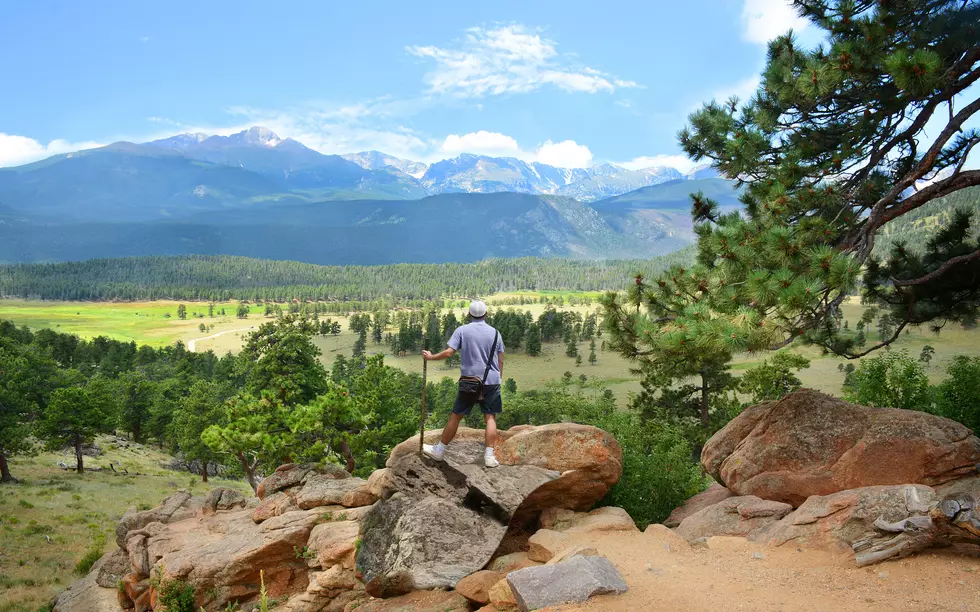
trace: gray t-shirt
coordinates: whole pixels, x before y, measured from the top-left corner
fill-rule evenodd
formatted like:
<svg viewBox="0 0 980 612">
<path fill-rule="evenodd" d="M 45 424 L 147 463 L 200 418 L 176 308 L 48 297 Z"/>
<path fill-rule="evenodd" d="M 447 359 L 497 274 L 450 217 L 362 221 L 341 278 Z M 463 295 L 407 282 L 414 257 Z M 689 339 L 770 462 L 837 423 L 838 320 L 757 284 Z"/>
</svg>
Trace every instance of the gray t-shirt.
<svg viewBox="0 0 980 612">
<path fill-rule="evenodd" d="M 460 354 L 462 376 L 473 376 L 482 378 L 489 359 L 491 366 L 485 385 L 500 385 L 501 381 L 498 362 L 495 354 L 491 360 L 489 355 L 493 343 L 496 330 L 484 321 L 474 321 L 456 329 L 448 342 L 448 346 Z M 496 351 L 499 354 L 504 352 L 503 338 L 498 336 Z"/>
</svg>

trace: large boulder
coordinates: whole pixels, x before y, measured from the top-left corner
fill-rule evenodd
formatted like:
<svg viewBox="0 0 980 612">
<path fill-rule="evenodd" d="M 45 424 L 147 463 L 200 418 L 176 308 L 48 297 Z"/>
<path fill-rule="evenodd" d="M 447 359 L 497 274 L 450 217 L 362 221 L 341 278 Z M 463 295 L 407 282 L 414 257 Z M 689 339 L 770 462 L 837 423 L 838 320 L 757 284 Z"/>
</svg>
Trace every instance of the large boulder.
<svg viewBox="0 0 980 612">
<path fill-rule="evenodd" d="M 539 427 L 523 426 L 500 432 L 496 452 L 502 466 L 489 470 L 482 465 L 484 431 L 462 428 L 447 450 L 445 462 L 435 462 L 418 454 L 418 437 L 406 441 L 393 450 L 379 491 L 382 498 L 361 522 L 361 543 L 356 562 L 371 595 L 388 597 L 422 589 L 453 587 L 458 580 L 486 566 L 513 522 L 533 522 L 545 508 L 556 507 L 583 511 L 600 499 L 621 476 L 621 448 L 608 433 L 593 427 L 571 424 L 559 424 Z M 435 442 L 442 432 L 426 432 L 426 442 Z"/>
<path fill-rule="evenodd" d="M 978 473 L 980 469 L 980 440 L 966 427 L 951 420 L 921 412 L 887 408 L 872 408 L 856 405 L 805 388 L 790 394 L 779 401 L 760 404 L 747 409 L 711 438 L 702 451 L 701 462 L 707 472 L 737 495 L 754 495 L 764 499 L 785 502 L 797 507 L 812 495 L 829 495 L 840 491 L 878 485 L 916 484 L 935 485 Z"/>
<path fill-rule="evenodd" d="M 731 536 L 746 537 L 752 539 L 783 518 L 794 509 L 787 503 L 764 500 L 754 496 L 740 496 L 728 498 L 716 504 L 707 507 L 685 518 L 676 529 L 677 533 L 690 541 L 699 538 L 717 536 Z"/>
<path fill-rule="evenodd" d="M 116 572 L 119 568 L 111 569 L 105 566 L 118 564 L 119 555 L 114 551 L 107 554 L 94 564 L 89 574 L 60 593 L 53 602 L 53 612 L 73 612 L 77 611 L 96 612 L 119 612 L 120 606 L 114 583 L 111 588 L 106 588 L 99 583 L 99 579 L 107 572 Z"/>
<path fill-rule="evenodd" d="M 491 470 L 482 466 L 483 448 L 479 443 L 465 440 L 449 445 L 443 462 L 435 462 L 416 453 L 400 455 L 389 467 L 396 491 L 380 501 L 361 523 L 361 542 L 357 557 L 357 568 L 362 574 L 368 592 L 377 597 L 391 597 L 419 590 L 452 587 L 462 578 L 484 567 L 507 532 L 509 522 L 526 497 L 540 486 L 559 477 L 560 473 L 534 466 L 501 466 Z"/>
<path fill-rule="evenodd" d="M 628 586 L 614 565 L 606 558 L 599 556 L 576 556 L 565 562 L 522 569 L 508 574 L 506 580 L 514 595 L 519 609 L 525 612 L 559 604 L 583 602 L 595 595 L 610 593 L 620 594 L 628 591 Z"/>
</svg>

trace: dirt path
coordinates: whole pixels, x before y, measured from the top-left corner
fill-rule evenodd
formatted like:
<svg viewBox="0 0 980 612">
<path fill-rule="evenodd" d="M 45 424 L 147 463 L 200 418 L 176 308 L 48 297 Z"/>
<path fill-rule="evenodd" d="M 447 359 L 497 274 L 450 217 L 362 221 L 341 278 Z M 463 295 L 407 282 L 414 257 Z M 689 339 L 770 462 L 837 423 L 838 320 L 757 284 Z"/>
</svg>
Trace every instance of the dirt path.
<svg viewBox="0 0 980 612">
<path fill-rule="evenodd" d="M 255 325 L 250 327 L 227 330 L 213 334 L 209 336 L 190 340 L 187 342 L 187 347 L 190 352 L 196 352 L 196 343 L 200 341 L 213 339 L 227 334 L 232 333 L 251 330 L 255 329 Z"/>
<path fill-rule="evenodd" d="M 777 549 L 762 548 L 741 538 L 713 538 L 708 549 L 693 550 L 679 545 L 673 534 L 650 532 L 642 534 L 606 533 L 575 536 L 575 542 L 593 546 L 619 568 L 631 590 L 622 596 L 599 596 L 585 604 L 547 608 L 553 612 L 605 611 L 616 612 L 656 610 L 673 611 L 823 611 L 827 612 L 883 610 L 940 611 L 980 611 L 980 552 L 973 556 L 941 552 L 930 553 L 864 568 L 855 567 L 850 557 L 823 552 L 800 550 L 790 545 Z"/>
</svg>

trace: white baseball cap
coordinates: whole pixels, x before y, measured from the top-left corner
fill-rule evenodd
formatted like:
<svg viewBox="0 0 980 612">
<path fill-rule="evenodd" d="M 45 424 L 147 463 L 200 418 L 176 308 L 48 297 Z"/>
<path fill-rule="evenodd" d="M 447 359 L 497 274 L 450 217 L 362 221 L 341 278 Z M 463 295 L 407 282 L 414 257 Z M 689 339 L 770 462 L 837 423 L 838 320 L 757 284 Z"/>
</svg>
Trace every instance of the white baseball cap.
<svg viewBox="0 0 980 612">
<path fill-rule="evenodd" d="M 478 300 L 474 300 L 470 302 L 469 309 L 469 314 L 473 317 L 477 318 L 481 318 L 485 316 L 487 312 L 487 308 L 484 302 Z"/>
</svg>

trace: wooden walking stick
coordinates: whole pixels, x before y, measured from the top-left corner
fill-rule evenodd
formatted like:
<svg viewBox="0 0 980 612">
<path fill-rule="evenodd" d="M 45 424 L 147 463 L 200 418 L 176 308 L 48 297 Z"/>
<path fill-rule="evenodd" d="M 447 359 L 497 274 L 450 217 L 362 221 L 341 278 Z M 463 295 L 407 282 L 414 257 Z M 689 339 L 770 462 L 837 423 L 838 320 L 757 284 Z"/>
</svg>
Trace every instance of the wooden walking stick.
<svg viewBox="0 0 980 612">
<path fill-rule="evenodd" d="M 423 450 L 426 414 L 426 402 L 427 380 L 427 361 L 423 356 L 423 372 L 422 374 L 423 378 L 422 401 L 421 416 L 420 435 L 419 450 L 421 455 Z"/>
</svg>

